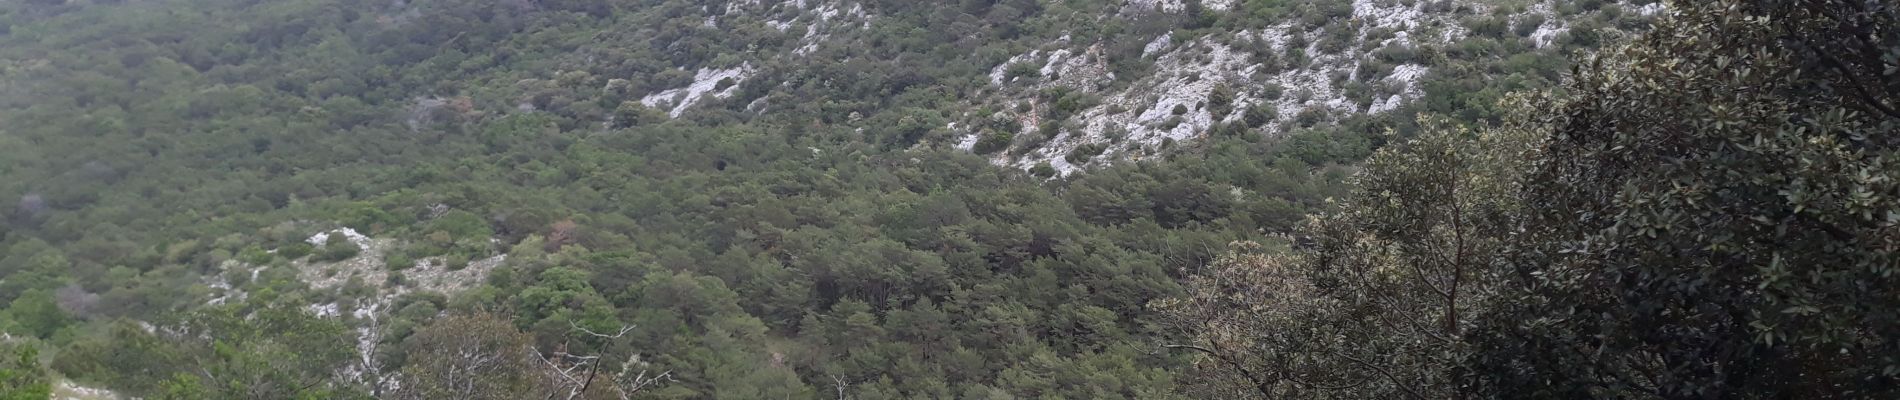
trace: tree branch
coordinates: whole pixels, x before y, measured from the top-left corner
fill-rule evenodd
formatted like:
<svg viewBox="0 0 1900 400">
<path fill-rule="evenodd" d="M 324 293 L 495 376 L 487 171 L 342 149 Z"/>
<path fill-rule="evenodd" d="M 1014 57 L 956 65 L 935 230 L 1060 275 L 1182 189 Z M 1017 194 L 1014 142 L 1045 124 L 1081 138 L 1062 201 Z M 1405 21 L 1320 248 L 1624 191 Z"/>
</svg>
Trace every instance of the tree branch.
<svg viewBox="0 0 1900 400">
<path fill-rule="evenodd" d="M 1833 55 L 1823 51 L 1804 35 L 1798 34 L 1793 27 L 1784 26 L 1784 33 L 1796 39 L 1795 41 L 1820 59 L 1824 65 L 1837 70 L 1842 74 L 1852 92 L 1852 97 L 1886 115 L 1890 118 L 1900 119 L 1900 112 L 1890 107 L 1867 92 L 1862 83 L 1854 71 Z M 1788 20 L 1784 25 L 1793 23 Z"/>
<path fill-rule="evenodd" d="M 1385 369 L 1351 356 L 1341 352 L 1336 354 L 1338 356 L 1364 368 L 1370 369 L 1392 382 L 1394 387 L 1404 392 L 1412 398 L 1422 400 L 1426 398 L 1417 392 L 1409 386 L 1407 382 L 1403 382 L 1394 375 Z"/>
<path fill-rule="evenodd" d="M 1269 385 L 1258 377 L 1255 373 L 1247 369 L 1237 361 L 1226 355 L 1204 347 L 1193 345 L 1171 344 L 1164 344 L 1163 347 L 1170 349 L 1184 349 L 1197 351 L 1208 355 L 1213 358 L 1226 364 L 1237 372 L 1254 385 L 1256 390 L 1265 398 L 1273 398 Z"/>
<path fill-rule="evenodd" d="M 633 329 L 634 325 L 626 325 L 620 328 L 615 334 L 609 335 L 592 331 L 577 324 L 571 321 L 569 321 L 570 326 L 574 329 L 595 337 L 611 339 L 617 339 L 621 338 Z"/>
</svg>

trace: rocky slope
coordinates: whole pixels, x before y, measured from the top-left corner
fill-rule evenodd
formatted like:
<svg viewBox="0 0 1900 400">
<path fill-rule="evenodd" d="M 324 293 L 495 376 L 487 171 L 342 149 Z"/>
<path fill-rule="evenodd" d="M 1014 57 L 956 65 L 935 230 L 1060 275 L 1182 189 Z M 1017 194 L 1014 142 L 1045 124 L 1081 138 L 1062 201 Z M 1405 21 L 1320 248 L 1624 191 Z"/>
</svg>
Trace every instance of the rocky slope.
<svg viewBox="0 0 1900 400">
<path fill-rule="evenodd" d="M 1482 18 L 1494 14 L 1522 40 L 1541 48 L 1566 37 L 1581 10 L 1561 11 L 1547 0 L 1513 5 L 1479 0 L 1349 0 L 1291 9 L 1283 17 L 1246 26 L 1175 26 L 1082 39 L 1070 31 L 1051 38 L 1024 37 L 1025 50 L 978 69 L 976 88 L 960 93 L 937 142 L 919 146 L 948 146 L 989 155 L 994 164 L 1024 169 L 1046 165 L 1057 175 L 1070 175 L 1095 165 L 1167 155 L 1224 127 L 1269 137 L 1321 126 L 1356 115 L 1375 115 L 1405 110 L 1424 95 L 1423 80 L 1435 71 L 1435 55 L 1472 35 L 1473 26 L 1500 22 Z M 881 18 L 862 3 L 846 0 L 741 0 L 700 7 L 705 30 L 768 29 L 786 39 L 777 49 L 722 56 L 715 62 L 681 64 L 671 68 L 691 78 L 644 93 L 631 93 L 637 103 L 676 119 L 723 108 L 766 114 L 765 97 L 745 98 L 744 85 L 786 88 L 794 82 L 754 82 L 793 74 L 860 44 Z M 316 290 L 355 295 L 316 301 L 308 307 L 319 316 L 350 318 L 358 328 L 360 363 L 341 374 L 359 380 L 374 376 L 382 323 L 400 297 L 414 293 L 455 293 L 480 284 L 489 271 L 507 262 L 506 254 L 470 262 L 466 268 L 449 270 L 441 257 L 421 259 L 394 279 L 385 259 L 399 243 L 345 229 L 315 230 L 308 243 L 320 247 L 333 237 L 345 238 L 363 250 L 358 256 L 335 262 L 297 262 L 290 266 L 295 277 Z M 1220 15 L 1241 12 L 1235 1 L 1129 0 L 1099 11 L 1101 20 L 1179 20 L 1185 13 Z M 265 267 L 226 262 L 226 274 L 206 282 L 218 303 L 246 295 L 239 287 L 255 283 Z M 604 90 L 625 91 L 634 84 L 609 75 Z M 1631 8 L 1644 17 L 1664 10 L 1658 3 Z M 860 133 L 871 124 L 851 118 Z M 523 103 L 520 111 L 537 112 L 535 105 Z"/>
<path fill-rule="evenodd" d="M 403 296 L 422 293 L 453 295 L 482 284 L 491 271 L 507 262 L 507 254 L 501 254 L 471 262 L 454 269 L 445 257 L 428 257 L 413 261 L 415 265 L 397 270 L 391 269 L 389 260 L 401 244 L 395 239 L 370 237 L 346 227 L 318 231 L 305 241 L 319 249 L 338 237 L 361 250 L 356 255 L 342 260 L 326 261 L 307 259 L 290 262 L 281 272 L 317 291 L 336 294 L 308 305 L 310 312 L 319 317 L 349 319 L 354 327 L 356 342 L 356 360 L 338 374 L 343 379 L 377 387 L 388 387 L 394 384 L 393 371 L 382 371 L 377 352 L 388 332 L 387 319 Z M 222 264 L 223 274 L 208 276 L 205 284 L 214 296 L 208 303 L 214 305 L 241 300 L 250 294 L 243 287 L 262 283 L 259 278 L 272 266 L 248 264 L 235 259 Z"/>
<path fill-rule="evenodd" d="M 1023 122 L 1016 136 L 1048 134 L 1036 131 L 1043 122 L 1034 112 L 1040 106 L 1032 96 L 1010 96 L 1060 87 L 1101 97 L 1101 102 L 1061 122 L 1056 134 L 1038 148 L 1022 153 L 1005 152 L 994 159 L 999 163 L 1024 168 L 1047 162 L 1063 175 L 1079 169 L 1067 155 L 1091 145 L 1105 159 L 1136 158 L 1157 154 L 1164 142 L 1193 140 L 1218 124 L 1243 122 L 1248 110 L 1259 109 L 1279 116 L 1375 113 L 1388 111 L 1419 96 L 1418 80 L 1430 68 L 1410 61 L 1375 69 L 1360 68 L 1378 58 L 1381 51 L 1412 52 L 1422 44 L 1446 44 L 1462 38 L 1465 32 L 1450 13 L 1430 10 L 1443 5 L 1356 0 L 1348 20 L 1321 28 L 1308 28 L 1299 21 L 1286 21 L 1264 28 L 1205 34 L 1196 38 L 1176 38 L 1172 31 L 1146 44 L 1142 57 L 1154 59 L 1154 74 L 1134 79 L 1126 88 L 1103 90 L 1114 77 L 1105 74 L 1098 44 L 1050 43 L 1055 50 L 1026 53 L 992 69 L 992 84 L 1003 101 L 1029 105 L 1030 114 L 1004 112 L 990 118 L 1010 118 Z M 1325 48 L 1317 38 L 1332 34 L 1328 30 L 1355 30 L 1340 48 Z M 1353 81 L 1374 87 L 1368 102 L 1350 99 L 1344 86 Z M 1011 77 L 1006 70 L 1017 63 L 1041 64 L 1036 77 Z M 1283 131 L 1292 125 L 1291 118 L 1274 118 L 1261 124 L 1269 131 Z M 965 131 L 958 147 L 974 148 L 983 132 Z M 1155 2 L 1162 13 L 1180 9 L 1172 2 Z M 1083 45 L 1089 48 L 1078 52 L 1068 48 Z M 1209 3 L 1208 9 L 1219 10 L 1226 8 Z"/>
<path fill-rule="evenodd" d="M 1066 29 L 1049 38 L 1023 38 L 1026 50 L 985 66 L 981 87 L 960 94 L 959 109 L 945 110 L 947 139 L 937 143 L 988 155 L 998 165 L 1027 169 L 1045 164 L 1061 175 L 1073 173 L 1093 164 L 1165 155 L 1169 147 L 1194 141 L 1225 124 L 1269 137 L 1358 115 L 1375 115 L 1403 109 L 1423 96 L 1422 82 L 1435 71 L 1434 61 L 1471 34 L 1472 27 L 1510 29 L 1507 34 L 1541 49 L 1569 36 L 1574 21 L 1649 16 L 1664 10 L 1663 4 L 1644 0 L 1627 3 L 1493 0 L 1324 0 L 1288 2 L 1265 17 L 1251 3 L 1222 0 L 1127 0 L 1099 9 L 1072 10 L 1100 21 L 1135 25 L 1164 20 L 1162 28 L 1105 33 L 1090 32 L 1087 40 Z M 861 46 L 864 32 L 874 30 L 881 19 L 863 3 L 847 0 L 743 1 L 706 9 L 705 26 L 732 29 L 758 23 L 787 35 L 791 51 L 760 51 L 747 57 L 794 70 L 810 63 L 820 48 Z M 732 98 L 739 85 L 758 74 L 757 65 L 748 62 L 722 67 L 678 67 L 693 72 L 692 83 L 647 94 L 639 102 L 678 118 L 706 101 Z M 1108 50 L 1138 44 L 1139 55 Z M 1210 26 L 1191 26 L 1196 19 L 1222 21 Z M 759 112 L 761 99 L 754 99 L 744 109 Z M 1115 63 L 1145 65 L 1131 72 Z"/>
</svg>

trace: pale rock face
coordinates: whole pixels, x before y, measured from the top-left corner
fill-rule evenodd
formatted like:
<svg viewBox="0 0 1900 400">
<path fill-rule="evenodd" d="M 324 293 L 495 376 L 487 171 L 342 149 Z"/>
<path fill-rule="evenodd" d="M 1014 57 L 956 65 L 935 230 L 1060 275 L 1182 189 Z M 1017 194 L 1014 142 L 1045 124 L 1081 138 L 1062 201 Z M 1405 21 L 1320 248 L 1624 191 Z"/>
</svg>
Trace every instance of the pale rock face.
<svg viewBox="0 0 1900 400">
<path fill-rule="evenodd" d="M 1548 3 L 1540 3 L 1532 6 L 1524 15 L 1540 15 L 1546 17 L 1544 22 L 1530 35 L 1535 47 L 1541 48 L 1550 45 L 1558 35 L 1568 31 L 1569 27 L 1562 21 L 1552 18 L 1556 13 Z"/>
<path fill-rule="evenodd" d="M 110 390 L 82 386 L 69 380 L 61 379 L 52 389 L 51 398 L 55 400 L 116 400 L 125 398 Z"/>
<path fill-rule="evenodd" d="M 411 107 L 405 120 L 405 124 L 410 130 L 415 131 L 420 130 L 432 122 L 434 112 L 449 104 L 448 99 L 436 97 L 429 97 L 427 98 L 417 98 Z"/>
<path fill-rule="evenodd" d="M 866 29 L 873 18 L 860 3 L 847 3 L 840 1 L 806 0 L 781 1 L 759 0 L 738 0 L 729 2 L 721 15 L 727 16 L 745 14 L 755 15 L 764 20 L 765 25 L 777 31 L 790 33 L 795 23 L 805 23 L 806 27 L 793 53 L 800 56 L 809 55 L 824 45 L 833 33 L 848 29 Z"/>
<path fill-rule="evenodd" d="M 810 55 L 829 43 L 833 34 L 852 29 L 866 29 L 875 18 L 861 3 L 833 0 L 796 0 L 786 1 L 764 0 L 736 0 L 727 3 L 723 10 L 707 10 L 706 25 L 713 28 L 720 18 L 747 15 L 759 18 L 766 27 L 788 34 L 799 35 L 797 45 L 791 53 L 798 56 Z M 695 71 L 694 82 L 686 86 L 661 91 L 643 97 L 639 102 L 649 107 L 667 110 L 669 117 L 678 118 L 693 106 L 707 99 L 729 98 L 735 91 L 739 83 L 751 77 L 757 71 L 749 62 L 739 66 L 721 69 L 701 68 Z M 725 79 L 733 79 L 733 87 L 718 89 L 718 83 Z M 802 24 L 802 33 L 792 29 Z"/>
<path fill-rule="evenodd" d="M 1128 0 L 1124 8 L 1125 10 L 1156 11 L 1178 11 L 1183 7 L 1181 1 L 1175 0 Z"/>
<path fill-rule="evenodd" d="M 1120 91 L 1103 93 L 1097 89 L 1115 80 L 1111 74 L 1090 75 L 1078 59 L 1076 45 L 1063 42 L 1051 43 L 1059 49 L 1030 51 L 991 69 L 990 82 L 1002 93 L 1030 93 L 1052 86 L 1063 86 L 1102 96 L 1100 105 L 1076 113 L 1057 136 L 1027 154 L 1012 157 L 1005 151 L 991 158 L 995 164 L 1026 169 L 1045 162 L 1064 175 L 1081 169 L 1064 158 L 1083 145 L 1100 145 L 1107 148 L 1092 160 L 1138 159 L 1158 152 L 1163 142 L 1196 140 L 1216 123 L 1238 123 L 1248 109 L 1258 105 L 1272 105 L 1281 117 L 1264 128 L 1272 132 L 1280 130 L 1291 117 L 1309 109 L 1325 109 L 1333 116 L 1389 112 L 1422 95 L 1418 82 L 1429 68 L 1414 64 L 1397 65 L 1384 77 L 1357 77 L 1358 66 L 1370 55 L 1355 50 L 1371 39 L 1365 33 L 1384 28 L 1395 30 L 1394 37 L 1380 39 L 1379 45 L 1415 46 L 1420 41 L 1444 43 L 1461 39 L 1466 33 L 1453 16 L 1424 12 L 1425 2 L 1355 0 L 1352 19 L 1359 22 L 1359 35 L 1342 54 L 1324 54 L 1317 46 L 1323 30 L 1300 31 L 1294 20 L 1255 31 L 1235 32 L 1230 41 L 1207 37 L 1179 43 L 1173 32 L 1159 36 L 1144 46 L 1144 57 L 1155 57 L 1154 75 L 1132 83 Z M 1304 51 L 1311 61 L 1306 65 L 1290 65 L 1268 74 L 1249 51 L 1234 47 L 1230 43 L 1260 43 L 1282 60 L 1291 37 L 1296 33 L 1309 39 Z M 1343 74 L 1353 80 L 1375 80 L 1385 89 L 1367 105 L 1347 98 L 1332 76 Z M 1030 112 L 1014 116 L 1020 124 L 1019 136 L 1036 134 L 1040 106 L 1024 94 L 1003 109 L 1016 109 L 1015 105 L 1028 101 Z M 1206 100 L 1216 87 L 1227 87 L 1234 95 L 1230 112 L 1216 119 Z M 1166 12 L 1179 11 L 1184 3 L 1172 0 L 1130 0 L 1124 8 L 1147 8 Z M 1018 63 L 1035 63 L 1043 78 L 1007 78 L 1007 68 Z M 954 145 L 969 150 L 980 139 L 977 131 L 962 131 L 965 135 Z M 1210 9 L 1227 10 L 1232 2 L 1204 2 Z M 1282 88 L 1280 97 L 1268 99 L 1268 87 Z M 1084 81 L 1103 79 L 1098 85 L 1077 84 L 1077 75 Z M 1178 104 L 1188 111 L 1177 116 L 1173 111 Z"/>
<path fill-rule="evenodd" d="M 329 237 L 333 234 L 340 234 L 353 244 L 360 248 L 368 248 L 371 243 L 369 238 L 355 230 L 347 227 L 344 227 L 329 231 L 317 233 L 306 240 L 306 242 L 314 246 L 323 246 L 327 244 Z"/>
<path fill-rule="evenodd" d="M 43 212 L 48 208 L 46 200 L 41 194 L 35 193 L 28 193 L 20 198 L 17 208 L 20 212 L 31 215 L 37 215 Z"/>
<path fill-rule="evenodd" d="M 1399 7 L 1382 7 L 1380 3 L 1389 3 L 1389 1 L 1371 0 L 1353 0 L 1353 18 L 1365 21 L 1374 25 L 1383 27 L 1400 25 L 1422 20 L 1422 12 L 1415 8 Z"/>
<path fill-rule="evenodd" d="M 1650 17 L 1657 16 L 1668 11 L 1667 5 L 1661 1 L 1647 4 L 1639 8 L 1637 11 L 1642 16 Z"/>
<path fill-rule="evenodd" d="M 1558 36 L 1572 30 L 1569 22 L 1576 18 L 1560 16 L 1553 7 L 1551 2 L 1539 2 L 1530 6 L 1523 14 L 1518 15 L 1516 20 L 1535 15 L 1544 17 L 1544 21 L 1529 36 L 1535 47 L 1541 48 L 1553 44 Z M 1662 0 L 1653 3 L 1647 4 L 1629 11 L 1644 17 L 1656 17 L 1668 12 L 1668 7 Z"/>
<path fill-rule="evenodd" d="M 217 296 L 207 301 L 206 304 L 211 305 L 223 305 L 235 298 L 240 301 L 246 298 L 248 294 L 241 291 L 235 291 L 229 283 L 221 279 L 217 279 L 208 283 L 207 287 L 220 294 Z"/>
<path fill-rule="evenodd" d="M 1144 46 L 1142 57 L 1146 58 L 1163 51 L 1169 50 L 1173 45 L 1173 36 L 1171 31 L 1158 37 Z"/>
<path fill-rule="evenodd" d="M 955 148 L 966 151 L 973 150 L 976 143 L 980 140 L 980 135 L 973 134 L 961 137 L 954 146 Z M 954 132 L 959 130 L 959 123 L 955 122 L 950 122 L 947 126 L 948 129 Z"/>
<path fill-rule="evenodd" d="M 319 232 L 306 240 L 310 244 L 320 246 L 326 243 L 332 234 L 339 234 L 363 250 L 354 258 L 331 263 L 320 263 L 301 260 L 291 264 L 298 278 L 317 290 L 337 289 L 355 280 L 374 289 L 376 294 L 368 297 L 355 299 L 355 307 L 347 310 L 338 303 L 311 304 L 305 307 L 314 315 L 325 318 L 353 318 L 357 324 L 359 362 L 338 372 L 339 378 L 366 384 L 389 386 L 394 384 L 393 376 L 385 374 L 381 382 L 367 382 L 369 375 L 364 366 L 373 364 L 375 347 L 381 338 L 380 320 L 402 295 L 419 292 L 453 294 L 481 285 L 492 270 L 504 264 L 508 257 L 504 254 L 472 261 L 463 269 L 449 270 L 443 257 L 434 257 L 418 260 L 415 266 L 402 271 L 403 285 L 390 284 L 386 258 L 389 251 L 397 248 L 397 240 L 372 238 L 346 227 Z M 206 285 L 217 295 L 209 303 L 218 304 L 247 297 L 246 293 L 218 274 L 207 277 Z M 255 282 L 264 266 L 248 265 L 236 260 L 230 260 L 219 266 L 225 271 L 248 269 L 251 282 Z M 158 327 L 150 327 L 148 331 L 158 331 Z"/>
<path fill-rule="evenodd" d="M 325 304 L 313 304 L 308 307 L 311 313 L 321 318 L 326 318 L 337 317 L 341 315 L 340 310 L 340 306 L 336 303 L 327 303 Z"/>
<path fill-rule="evenodd" d="M 1031 52 L 1015 56 L 993 68 L 989 76 L 993 85 L 1000 85 L 1004 84 L 1007 78 L 1011 83 L 1020 78 L 1011 78 L 1007 76 L 1007 71 L 1010 67 L 1019 63 L 1030 62 L 1040 57 L 1040 50 L 1033 50 Z"/>
<path fill-rule="evenodd" d="M 1128 0 L 1123 9 L 1127 10 L 1173 12 L 1185 11 L 1187 7 L 1187 0 Z M 1234 4 L 1236 0 L 1203 0 L 1202 4 L 1206 8 L 1213 11 L 1228 11 Z"/>
<path fill-rule="evenodd" d="M 861 4 L 853 3 L 847 11 L 835 3 L 825 3 L 812 10 L 816 18 L 807 18 L 809 23 L 807 30 L 802 40 L 804 44 L 793 51 L 795 55 L 804 56 L 816 51 L 829 37 L 832 29 L 841 29 L 856 26 L 855 24 L 844 24 L 842 16 L 847 16 L 862 20 L 866 26 L 869 22 L 868 17 Z"/>
<path fill-rule="evenodd" d="M 1038 81 L 1034 87 L 1041 88 L 1063 86 L 1074 89 L 1091 90 L 1114 81 L 1114 75 L 1109 69 L 1107 61 L 1102 55 L 1102 50 L 1098 44 L 1085 49 L 1079 53 L 1068 49 L 1060 49 L 1045 53 L 1039 50 L 1015 56 L 991 69 L 989 76 L 992 85 L 1001 85 L 1026 79 Z M 1008 77 L 1008 70 L 1013 66 L 1023 63 L 1037 64 L 1037 77 Z"/>
<path fill-rule="evenodd" d="M 1376 102 L 1365 111 L 1368 113 L 1381 113 L 1395 109 L 1400 106 L 1402 102 L 1422 96 L 1422 91 L 1418 83 L 1428 69 L 1424 66 L 1413 64 L 1396 65 L 1391 73 L 1383 79 L 1387 82 L 1393 83 L 1402 88 L 1401 92 L 1381 101 Z"/>
<path fill-rule="evenodd" d="M 1540 25 L 1538 29 L 1532 33 L 1531 37 L 1536 47 L 1541 48 L 1550 45 L 1554 40 L 1557 35 L 1568 31 L 1568 27 L 1553 23 L 1547 22 L 1544 24 Z"/>
<path fill-rule="evenodd" d="M 662 91 L 642 98 L 640 102 L 647 107 L 668 109 L 668 116 L 675 118 L 683 114 L 688 108 L 710 96 L 712 98 L 727 98 L 738 88 L 738 83 L 742 82 L 755 71 L 749 63 L 734 68 L 724 69 L 701 68 L 695 75 L 694 82 L 685 87 Z M 717 91 L 719 82 L 731 78 L 733 85 Z"/>
</svg>

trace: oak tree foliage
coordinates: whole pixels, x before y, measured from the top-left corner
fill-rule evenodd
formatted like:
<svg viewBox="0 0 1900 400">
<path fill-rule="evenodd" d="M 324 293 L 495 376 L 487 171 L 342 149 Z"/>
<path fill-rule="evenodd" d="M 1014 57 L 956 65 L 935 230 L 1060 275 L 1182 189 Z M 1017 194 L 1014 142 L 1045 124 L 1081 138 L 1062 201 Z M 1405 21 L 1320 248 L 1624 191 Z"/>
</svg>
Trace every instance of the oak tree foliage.
<svg viewBox="0 0 1900 400">
<path fill-rule="evenodd" d="M 1733 0 L 1675 3 L 1652 32 L 1583 61 L 1560 92 L 1522 96 L 1503 104 L 1505 119 L 1475 128 L 1425 122 L 1419 136 L 1373 155 L 1339 210 L 1316 218 L 1295 242 L 1312 242 L 1291 254 L 1261 254 L 1259 245 L 1244 244 L 1188 280 L 1188 296 L 1153 304 L 1188 341 L 1170 346 L 1199 354 L 1198 369 L 1213 379 L 1199 388 L 1226 396 L 1318 398 L 1882 398 L 1894 396 L 1900 372 L 1895 250 L 1900 248 L 1900 130 L 1900 11 L 1887 2 Z"/>
</svg>

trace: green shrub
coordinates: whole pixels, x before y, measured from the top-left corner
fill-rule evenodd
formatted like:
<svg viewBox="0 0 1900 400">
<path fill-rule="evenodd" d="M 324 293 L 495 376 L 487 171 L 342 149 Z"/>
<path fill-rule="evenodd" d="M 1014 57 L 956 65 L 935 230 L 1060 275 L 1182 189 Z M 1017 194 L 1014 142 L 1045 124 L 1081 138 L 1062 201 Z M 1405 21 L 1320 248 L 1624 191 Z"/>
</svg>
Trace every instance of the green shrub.
<svg viewBox="0 0 1900 400">
<path fill-rule="evenodd" d="M 405 286 L 407 283 L 406 275 L 399 271 L 392 271 L 386 275 L 385 285 L 394 286 Z"/>
<path fill-rule="evenodd" d="M 1044 120 L 1037 127 L 1035 131 L 1025 136 L 1019 137 L 1020 143 L 1015 143 L 1015 147 L 1011 150 L 1011 154 L 1020 156 L 1041 148 L 1045 144 L 1050 140 L 1054 138 L 1060 133 L 1062 126 L 1058 121 L 1050 120 Z"/>
<path fill-rule="evenodd" d="M 1357 29 L 1347 29 L 1344 27 L 1334 27 L 1336 28 L 1326 29 L 1318 43 L 1317 49 L 1324 54 L 1339 54 L 1347 49 L 1348 45 L 1353 41 L 1357 33 Z"/>
<path fill-rule="evenodd" d="M 346 260 L 359 255 L 362 249 L 342 234 L 333 233 L 329 235 L 325 244 L 317 255 L 317 261 L 332 262 Z"/>
<path fill-rule="evenodd" d="M 1024 77 L 1035 78 L 1040 77 L 1040 73 L 1039 69 L 1035 64 L 1028 62 L 1016 62 L 1005 69 L 1005 81 L 1013 80 L 1017 78 Z"/>
<path fill-rule="evenodd" d="M 392 271 L 399 271 L 411 268 L 416 265 L 416 260 L 411 256 L 405 252 L 399 251 L 391 251 L 386 260 L 386 268 Z"/>
<path fill-rule="evenodd" d="M 1159 128 L 1163 130 L 1172 130 L 1179 126 L 1180 124 L 1184 122 L 1183 118 L 1177 115 L 1178 116 L 1171 117 L 1167 120 L 1163 122 Z"/>
<path fill-rule="evenodd" d="M 445 268 L 451 271 L 458 271 L 467 267 L 470 262 L 470 258 L 467 254 L 458 254 L 448 255 L 445 261 Z"/>
<path fill-rule="evenodd" d="M 1278 114 L 1277 108 L 1271 104 L 1257 104 L 1247 110 L 1243 116 L 1244 121 L 1248 127 L 1259 127 L 1277 118 Z"/>
<path fill-rule="evenodd" d="M 1232 110 L 1234 95 L 1233 90 L 1224 85 L 1220 85 L 1212 89 L 1208 97 L 1208 105 L 1212 114 L 1214 119 L 1219 120 L 1225 118 Z"/>
<path fill-rule="evenodd" d="M 1513 29 L 1513 33 L 1521 37 L 1529 37 L 1543 25 L 1546 21 L 1546 17 L 1540 14 L 1526 15 L 1522 20 L 1518 21 Z"/>
<path fill-rule="evenodd" d="M 1374 58 L 1375 60 L 1393 64 L 1402 64 L 1411 63 L 1418 58 L 1417 50 L 1413 46 L 1394 43 L 1380 48 L 1374 52 Z"/>
<path fill-rule="evenodd" d="M 1262 95 L 1265 99 L 1272 100 L 1278 100 L 1284 96 L 1284 86 L 1276 83 L 1268 83 L 1262 87 Z"/>
<path fill-rule="evenodd" d="M 1242 123 L 1221 123 L 1209 128 L 1209 135 L 1216 137 L 1244 137 L 1248 131 L 1248 127 Z"/>
<path fill-rule="evenodd" d="M 1042 178 L 1049 178 L 1054 176 L 1058 173 L 1049 162 L 1042 162 L 1029 169 L 1029 173 L 1034 176 Z"/>
<path fill-rule="evenodd" d="M 1295 116 L 1295 122 L 1301 127 L 1311 127 L 1321 122 L 1327 117 L 1327 113 L 1325 109 L 1317 107 L 1311 107 L 1303 110 Z"/>
<path fill-rule="evenodd" d="M 279 247 L 276 254 L 288 260 L 297 260 L 309 255 L 316 249 L 313 245 L 303 242 L 296 242 Z"/>
<path fill-rule="evenodd" d="M 1469 31 L 1471 36 L 1477 37 L 1502 38 L 1507 30 L 1507 22 L 1505 18 L 1499 17 L 1478 17 L 1467 20 L 1465 24 Z"/>
<path fill-rule="evenodd" d="M 274 260 L 276 256 L 266 251 L 259 246 L 255 245 L 245 247 L 237 255 L 238 260 L 245 263 L 253 265 L 265 265 L 270 263 Z"/>
<path fill-rule="evenodd" d="M 1066 160 L 1073 164 L 1086 164 L 1094 157 L 1103 153 L 1107 149 L 1107 145 L 1099 143 L 1088 143 L 1077 147 L 1064 157 Z"/>
<path fill-rule="evenodd" d="M 993 132 L 982 135 L 973 146 L 972 151 L 977 154 L 991 154 L 1008 148 L 1014 138 L 1014 134 L 1007 132 Z"/>
</svg>

